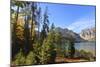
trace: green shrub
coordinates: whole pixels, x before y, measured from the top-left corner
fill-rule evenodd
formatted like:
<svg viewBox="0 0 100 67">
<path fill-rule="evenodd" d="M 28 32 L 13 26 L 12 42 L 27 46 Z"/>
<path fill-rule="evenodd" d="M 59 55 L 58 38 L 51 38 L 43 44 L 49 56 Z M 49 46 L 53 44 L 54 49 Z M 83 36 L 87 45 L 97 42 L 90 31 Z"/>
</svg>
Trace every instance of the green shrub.
<svg viewBox="0 0 100 67">
<path fill-rule="evenodd" d="M 30 52 L 27 56 L 25 62 L 26 65 L 36 64 L 35 54 L 31 51 Z"/>
</svg>

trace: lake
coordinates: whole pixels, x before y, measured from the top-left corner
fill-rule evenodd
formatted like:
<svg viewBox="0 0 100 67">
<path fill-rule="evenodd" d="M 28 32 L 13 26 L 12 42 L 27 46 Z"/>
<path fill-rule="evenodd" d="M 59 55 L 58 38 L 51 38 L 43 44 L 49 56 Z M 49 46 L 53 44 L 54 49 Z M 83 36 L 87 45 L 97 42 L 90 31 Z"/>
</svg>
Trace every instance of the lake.
<svg viewBox="0 0 100 67">
<path fill-rule="evenodd" d="M 95 55 L 96 47 L 96 43 L 94 42 L 78 42 L 80 43 L 75 43 L 75 49 L 79 50 L 83 50 L 88 51 L 93 53 L 93 55 Z"/>
</svg>

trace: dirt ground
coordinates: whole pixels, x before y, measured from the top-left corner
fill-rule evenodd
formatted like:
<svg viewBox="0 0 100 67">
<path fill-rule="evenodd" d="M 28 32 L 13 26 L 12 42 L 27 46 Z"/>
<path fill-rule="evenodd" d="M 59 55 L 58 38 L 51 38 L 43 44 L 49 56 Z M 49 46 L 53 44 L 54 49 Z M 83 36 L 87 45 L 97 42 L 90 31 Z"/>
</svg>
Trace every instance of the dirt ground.
<svg viewBox="0 0 100 67">
<path fill-rule="evenodd" d="M 55 62 L 58 63 L 65 63 L 78 62 L 87 62 L 88 60 L 77 58 L 72 58 L 74 59 L 69 58 L 65 58 L 57 57 L 56 58 Z"/>
</svg>

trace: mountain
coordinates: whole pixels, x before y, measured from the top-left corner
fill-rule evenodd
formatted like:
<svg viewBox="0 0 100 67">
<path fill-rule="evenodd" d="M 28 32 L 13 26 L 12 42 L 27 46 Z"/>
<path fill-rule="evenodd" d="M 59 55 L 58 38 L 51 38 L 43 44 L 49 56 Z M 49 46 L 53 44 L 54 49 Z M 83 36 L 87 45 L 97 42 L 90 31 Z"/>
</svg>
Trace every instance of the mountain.
<svg viewBox="0 0 100 67">
<path fill-rule="evenodd" d="M 59 27 L 55 28 L 56 33 L 57 32 L 60 32 L 63 38 L 70 39 L 74 39 L 76 43 L 77 42 L 83 41 L 85 40 L 81 38 L 80 35 L 74 32 L 73 31 L 66 28 L 63 29 Z"/>
<path fill-rule="evenodd" d="M 84 40 L 91 41 L 95 41 L 95 39 L 96 35 L 95 37 L 96 33 L 95 27 L 91 28 L 90 28 L 82 30 L 81 34 L 80 32 L 80 37 L 84 39 Z"/>
</svg>

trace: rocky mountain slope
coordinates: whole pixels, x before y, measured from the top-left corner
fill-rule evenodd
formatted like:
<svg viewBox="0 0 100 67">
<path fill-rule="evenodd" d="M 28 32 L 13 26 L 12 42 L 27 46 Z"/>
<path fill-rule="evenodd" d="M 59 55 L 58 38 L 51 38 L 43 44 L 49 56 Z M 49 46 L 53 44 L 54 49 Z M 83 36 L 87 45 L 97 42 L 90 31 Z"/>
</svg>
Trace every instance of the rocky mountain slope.
<svg viewBox="0 0 100 67">
<path fill-rule="evenodd" d="M 60 32 L 62 34 L 63 38 L 67 38 L 68 39 L 72 38 L 73 39 L 77 42 L 86 41 L 95 41 L 95 35 L 96 31 L 95 30 L 95 26 L 94 28 L 86 29 L 82 30 L 80 34 L 78 34 L 74 32 L 73 31 L 66 28 L 63 29 L 59 27 L 58 26 L 55 30 L 56 32 Z"/>
<path fill-rule="evenodd" d="M 91 41 L 95 41 L 95 36 L 96 32 L 95 27 L 91 28 L 90 28 L 82 30 L 81 34 L 80 32 L 80 37 L 84 39 L 85 40 Z"/>
</svg>

